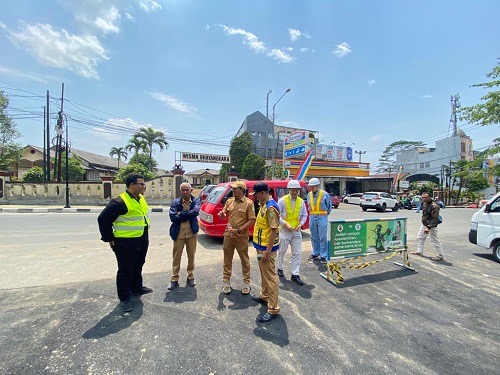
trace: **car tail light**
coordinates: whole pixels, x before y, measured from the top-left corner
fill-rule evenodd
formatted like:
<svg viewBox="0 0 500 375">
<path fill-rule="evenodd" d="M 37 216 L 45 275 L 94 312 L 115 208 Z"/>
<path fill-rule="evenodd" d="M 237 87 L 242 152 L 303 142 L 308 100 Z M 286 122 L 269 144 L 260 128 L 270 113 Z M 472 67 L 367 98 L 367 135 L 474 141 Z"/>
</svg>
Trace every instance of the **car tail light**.
<svg viewBox="0 0 500 375">
<path fill-rule="evenodd" d="M 213 222 L 213 215 L 209 214 L 204 211 L 200 211 L 200 216 L 202 220 L 210 224 L 214 223 Z"/>
<path fill-rule="evenodd" d="M 382 198 L 380 197 L 376 196 L 378 197 L 374 197 L 373 200 L 379 200 Z"/>
</svg>

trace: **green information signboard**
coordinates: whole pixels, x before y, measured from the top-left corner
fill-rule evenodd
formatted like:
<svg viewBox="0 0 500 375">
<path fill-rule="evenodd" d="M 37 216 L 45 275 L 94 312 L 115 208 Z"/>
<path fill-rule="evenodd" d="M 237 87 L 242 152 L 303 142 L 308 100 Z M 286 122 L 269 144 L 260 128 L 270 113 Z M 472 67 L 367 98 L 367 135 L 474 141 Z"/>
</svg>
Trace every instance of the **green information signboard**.
<svg viewBox="0 0 500 375">
<path fill-rule="evenodd" d="M 328 238 L 329 258 L 336 258 L 357 256 L 384 251 L 393 251 L 405 249 L 406 243 L 406 218 L 389 218 L 385 219 L 353 220 L 330 221 L 330 227 L 328 233 Z"/>
</svg>

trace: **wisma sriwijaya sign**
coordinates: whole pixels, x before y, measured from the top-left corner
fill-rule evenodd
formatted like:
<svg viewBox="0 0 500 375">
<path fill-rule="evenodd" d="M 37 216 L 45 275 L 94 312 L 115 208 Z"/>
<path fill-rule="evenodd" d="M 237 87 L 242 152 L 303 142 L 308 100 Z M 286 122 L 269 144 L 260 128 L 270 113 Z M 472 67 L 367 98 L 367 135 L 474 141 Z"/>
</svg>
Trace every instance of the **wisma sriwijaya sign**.
<svg viewBox="0 0 500 375">
<path fill-rule="evenodd" d="M 182 161 L 195 162 L 218 163 L 222 164 L 225 163 L 230 163 L 230 157 L 227 155 L 220 155 L 208 154 L 194 153 L 182 152 L 182 158 L 181 156 Z"/>
</svg>

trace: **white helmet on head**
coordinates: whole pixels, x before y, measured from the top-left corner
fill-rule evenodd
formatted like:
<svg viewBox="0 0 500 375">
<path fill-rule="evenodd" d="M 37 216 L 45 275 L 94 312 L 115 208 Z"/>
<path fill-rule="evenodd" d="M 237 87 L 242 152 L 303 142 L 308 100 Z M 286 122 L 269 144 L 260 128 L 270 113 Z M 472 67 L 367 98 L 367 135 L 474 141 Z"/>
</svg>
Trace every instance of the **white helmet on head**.
<svg viewBox="0 0 500 375">
<path fill-rule="evenodd" d="M 310 187 L 315 186 L 319 186 L 320 184 L 319 179 L 317 178 L 311 178 L 308 183 L 309 188 Z"/>
<path fill-rule="evenodd" d="M 287 188 L 290 189 L 300 189 L 300 184 L 298 180 L 290 180 L 287 185 Z"/>
</svg>

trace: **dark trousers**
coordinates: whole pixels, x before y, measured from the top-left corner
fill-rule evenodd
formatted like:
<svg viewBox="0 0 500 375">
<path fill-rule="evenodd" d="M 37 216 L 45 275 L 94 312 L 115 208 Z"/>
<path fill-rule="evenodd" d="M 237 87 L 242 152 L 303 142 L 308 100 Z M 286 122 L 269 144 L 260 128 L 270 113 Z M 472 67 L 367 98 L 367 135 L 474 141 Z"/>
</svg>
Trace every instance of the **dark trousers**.
<svg viewBox="0 0 500 375">
<path fill-rule="evenodd" d="M 117 291 L 118 296 L 121 301 L 126 301 L 130 299 L 131 292 L 139 292 L 143 286 L 142 269 L 144 264 L 149 244 L 147 230 L 141 238 L 131 239 L 116 239 L 113 250 L 116 256 L 118 267 L 116 279 Z"/>
</svg>

